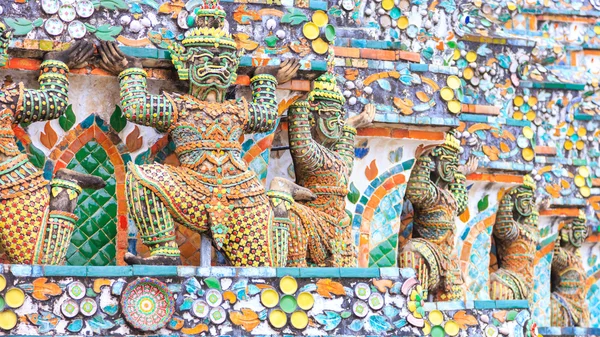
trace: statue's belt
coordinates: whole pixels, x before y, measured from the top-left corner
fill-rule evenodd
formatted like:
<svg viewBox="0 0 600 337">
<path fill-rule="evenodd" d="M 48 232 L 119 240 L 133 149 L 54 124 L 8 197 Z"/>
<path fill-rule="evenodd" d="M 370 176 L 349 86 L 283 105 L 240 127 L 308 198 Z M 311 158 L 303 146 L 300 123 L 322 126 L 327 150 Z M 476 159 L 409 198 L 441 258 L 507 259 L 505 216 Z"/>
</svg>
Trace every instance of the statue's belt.
<svg viewBox="0 0 600 337">
<path fill-rule="evenodd" d="M 241 144 L 237 141 L 224 141 L 206 140 L 198 141 L 184 145 L 180 145 L 176 147 L 175 152 L 178 155 L 186 153 L 191 151 L 198 150 L 228 151 L 241 151 Z"/>
</svg>

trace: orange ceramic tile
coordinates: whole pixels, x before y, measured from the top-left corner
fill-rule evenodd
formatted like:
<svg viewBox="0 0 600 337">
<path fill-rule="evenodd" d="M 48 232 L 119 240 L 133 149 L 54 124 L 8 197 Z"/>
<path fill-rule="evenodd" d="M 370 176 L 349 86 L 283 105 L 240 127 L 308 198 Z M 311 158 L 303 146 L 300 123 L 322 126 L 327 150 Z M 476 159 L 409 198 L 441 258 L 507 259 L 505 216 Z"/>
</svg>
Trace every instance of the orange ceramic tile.
<svg viewBox="0 0 600 337">
<path fill-rule="evenodd" d="M 402 184 L 406 182 L 406 178 L 404 174 L 398 174 L 393 177 L 394 184 L 397 185 L 395 186 Z"/>
<path fill-rule="evenodd" d="M 592 178 L 592 186 L 595 187 L 600 187 L 600 178 Z"/>
<path fill-rule="evenodd" d="M 577 217 L 579 214 L 579 209 L 575 208 L 550 208 L 552 209 L 542 210 L 540 211 L 540 215 L 543 216 L 560 216 L 573 217 Z"/>
<path fill-rule="evenodd" d="M 391 132 L 391 138 L 403 139 L 404 138 L 409 138 L 409 131 L 406 129 L 392 129 Z"/>
<path fill-rule="evenodd" d="M 382 185 L 383 188 L 387 191 L 388 191 L 395 187 L 397 185 L 394 182 L 393 178 L 387 178 Z"/>
<path fill-rule="evenodd" d="M 95 68 L 91 70 L 90 74 L 93 75 L 110 76 L 114 76 L 114 75 L 100 68 Z"/>
<path fill-rule="evenodd" d="M 391 133 L 389 128 L 373 127 L 368 127 L 366 128 L 362 128 L 357 130 L 357 131 L 358 136 L 363 136 L 382 137 L 389 137 Z"/>
<path fill-rule="evenodd" d="M 239 75 L 236 80 L 235 84 L 240 85 L 248 86 L 250 84 L 250 80 L 249 76 L 245 75 Z"/>
<path fill-rule="evenodd" d="M 415 139 L 426 140 L 444 140 L 445 136 L 444 132 L 427 131 L 413 130 L 409 130 L 409 138 Z"/>
<path fill-rule="evenodd" d="M 367 207 L 366 207 L 363 213 L 363 217 L 362 221 L 365 222 L 365 221 L 368 222 L 371 220 L 374 214 L 374 212 L 373 208 Z"/>
<path fill-rule="evenodd" d="M 39 70 L 39 67 L 41 63 L 41 60 L 22 58 L 13 58 L 8 61 L 7 67 L 11 69 L 30 70 Z"/>
<path fill-rule="evenodd" d="M 360 49 L 360 58 L 367 59 L 378 59 L 378 54 L 379 50 L 375 49 L 371 49 L 365 48 L 364 49 Z"/>
<path fill-rule="evenodd" d="M 335 46 L 333 47 L 336 58 L 337 57 L 341 57 L 360 58 L 361 51 L 357 48 L 342 47 Z"/>
<path fill-rule="evenodd" d="M 398 59 L 410 61 L 420 63 L 421 59 L 420 55 L 419 53 L 403 51 L 398 51 Z"/>
<path fill-rule="evenodd" d="M 538 155 L 556 155 L 557 151 L 556 147 L 544 146 L 536 146 L 535 149 L 535 153 Z"/>
</svg>

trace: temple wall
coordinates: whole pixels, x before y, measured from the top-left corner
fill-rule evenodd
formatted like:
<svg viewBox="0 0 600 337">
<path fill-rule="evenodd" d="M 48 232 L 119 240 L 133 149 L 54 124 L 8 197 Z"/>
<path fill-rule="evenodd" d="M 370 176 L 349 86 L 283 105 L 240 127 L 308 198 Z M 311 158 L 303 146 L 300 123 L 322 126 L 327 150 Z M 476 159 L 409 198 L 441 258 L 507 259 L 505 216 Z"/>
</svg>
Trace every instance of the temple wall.
<svg viewBox="0 0 600 337">
<path fill-rule="evenodd" d="M 359 130 L 347 201 L 360 268 L 397 268 L 397 247 L 409 234 L 399 229 L 412 221 L 412 211 L 404 196 L 418 146 L 442 143 L 448 129 L 458 129 L 463 150 L 461 162 L 472 156 L 479 158 L 479 169 L 468 176 L 469 208 L 457 217 L 455 243 L 468 292 L 464 304 L 424 303 L 424 311 L 441 310 L 444 321 L 457 320 L 462 309 L 477 322 L 460 330 L 462 335 L 482 335 L 490 322 L 505 335 L 524 324 L 523 316 L 531 314 L 538 326 L 550 327 L 550 268 L 558 230 L 585 209 L 590 235 L 581 250 L 592 327 L 600 328 L 600 160 L 599 29 L 600 6 L 596 0 L 569 1 L 405 1 L 292 0 L 288 1 L 222 1 L 239 45 L 245 49 L 234 96 L 250 98 L 248 71 L 259 65 L 277 66 L 284 58 L 300 58 L 302 66 L 298 77 L 277 90 L 280 120 L 274 133 L 243 136 L 244 159 L 267 186 L 274 177 L 294 178 L 288 146 L 286 108 L 310 89 L 312 80 L 327 69 L 323 45 L 306 38 L 303 25 L 318 19 L 312 15 L 320 10 L 335 29 L 335 40 L 324 45 L 333 48 L 336 78 L 347 101 L 345 108 L 349 116 L 359 113 L 366 104 L 376 104 L 375 124 Z M 215 276 L 223 287 L 222 295 L 238 282 L 253 284 L 253 296 L 236 295 L 224 309 L 239 312 L 246 302 L 258 317 L 251 316 L 252 334 L 299 333 L 295 330 L 273 330 L 268 323 L 256 289 L 276 287 L 279 277 L 300 271 L 259 270 L 244 278 L 244 271 L 214 270 L 225 275 L 207 274 L 207 269 L 121 269 L 125 252 L 148 254 L 127 214 L 124 188 L 126 165 L 158 162 L 179 165 L 168 136 L 126 121 L 120 114 L 118 80 L 96 67 L 95 60 L 70 74 L 70 110 L 59 120 L 15 127 L 20 146 L 49 179 L 58 168 L 66 167 L 104 177 L 107 188 L 80 197 L 78 212 L 80 219 L 67 256 L 67 264 L 75 269 L 28 270 L 5 266 L 2 273 L 10 284 L 25 290 L 27 301 L 15 312 L 26 319 L 14 334 L 138 333 L 125 326 L 121 312 L 111 315 L 121 296 L 112 292 L 116 284 L 131 284 L 137 277 L 150 276 L 158 278 L 178 293 L 176 310 L 187 322 L 171 321 L 181 334 L 249 334 L 229 319 L 225 326 L 205 322 L 190 313 L 191 302 L 203 296 L 185 287 L 194 275 L 206 290 L 206 278 Z M 149 92 L 187 92 L 186 82 L 177 80 L 167 49 L 185 31 L 176 20 L 185 7 L 177 1 L 112 1 L 100 1 L 91 19 L 77 18 L 91 26 L 84 34 L 90 40 L 117 40 L 126 54 L 142 58 L 149 75 Z M 523 304 L 489 302 L 489 273 L 498 267 L 492 232 L 499 200 L 508 189 L 521 183 L 528 172 L 537 179 L 536 199 L 551 198 L 551 208 L 543 211 L 538 226 L 540 238 L 535 259 L 535 287 L 529 306 Z M 394 274 L 386 279 L 387 271 L 349 279 L 318 269 L 305 280 L 315 294 L 319 280 L 337 279 L 345 292 L 330 299 L 319 298 L 321 307 L 335 301 L 336 315 L 315 309 L 310 314 L 312 334 L 378 334 L 425 333 L 414 326 L 402 325 L 409 313 L 404 294 L 394 298 L 384 284 L 403 284 L 410 276 Z M 38 1 L 0 0 L 0 21 L 13 20 L 9 26 L 18 32 L 10 46 L 11 60 L 0 72 L 0 79 L 35 87 L 41 53 L 64 47 L 75 38 L 66 30 L 52 36 L 44 24 L 58 15 L 47 14 Z M 356 300 L 351 295 L 358 283 L 368 283 L 391 301 L 398 301 L 397 312 L 373 312 L 371 323 L 356 329 L 355 317 L 344 317 Z M 87 286 L 86 297 L 97 298 L 101 311 L 92 318 L 79 316 L 79 323 L 66 319 L 59 306 L 67 299 L 66 286 L 77 279 Z M 177 239 L 185 266 L 200 266 L 201 237 L 186 228 L 178 228 Z M 33 294 L 36 287 L 53 292 L 45 301 Z M 569 335 L 568 331 L 547 330 L 547 335 Z M 81 324 L 81 331 L 67 330 L 71 324 Z M 42 277 L 59 288 L 42 286 Z M 94 279 L 101 270 L 104 265 L 108 274 Z M 111 272 L 132 273 L 121 278 Z M 32 317 L 43 310 L 51 315 Z M 212 264 L 220 263 L 216 253 Z M 171 333 L 166 328 L 156 333 Z"/>
</svg>

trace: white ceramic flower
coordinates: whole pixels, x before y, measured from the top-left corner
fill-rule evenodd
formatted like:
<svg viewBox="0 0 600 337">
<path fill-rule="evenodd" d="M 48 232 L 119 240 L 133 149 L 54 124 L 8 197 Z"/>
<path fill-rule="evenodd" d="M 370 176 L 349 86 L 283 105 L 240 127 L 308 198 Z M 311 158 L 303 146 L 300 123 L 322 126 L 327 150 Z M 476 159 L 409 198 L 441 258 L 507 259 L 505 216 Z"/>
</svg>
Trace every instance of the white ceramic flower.
<svg viewBox="0 0 600 337">
<path fill-rule="evenodd" d="M 44 24 L 44 28 L 48 34 L 55 36 L 61 35 L 66 28 L 70 36 L 75 39 L 79 39 L 85 36 L 87 31 L 85 25 L 76 18 L 88 18 L 92 16 L 94 12 L 94 6 L 91 0 L 40 0 L 43 10 L 46 14 L 53 15 L 53 17 L 46 20 Z"/>
</svg>

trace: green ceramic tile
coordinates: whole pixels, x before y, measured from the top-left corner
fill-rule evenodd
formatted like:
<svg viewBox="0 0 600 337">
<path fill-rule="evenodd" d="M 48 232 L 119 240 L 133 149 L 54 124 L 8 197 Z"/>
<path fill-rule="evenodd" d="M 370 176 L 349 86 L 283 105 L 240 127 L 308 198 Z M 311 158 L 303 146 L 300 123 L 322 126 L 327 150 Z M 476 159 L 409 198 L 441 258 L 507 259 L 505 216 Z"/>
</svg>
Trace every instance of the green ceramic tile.
<svg viewBox="0 0 600 337">
<path fill-rule="evenodd" d="M 117 215 L 116 184 L 114 177 L 114 167 L 104 149 L 97 142 L 93 141 L 88 143 L 77 152 L 67 168 L 101 177 L 107 182 L 106 188 L 98 191 L 90 190 L 84 190 L 79 198 L 76 214 L 79 218 L 67 255 L 67 265 L 86 265 L 95 266 L 114 265 L 116 254 Z"/>
</svg>

